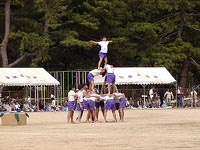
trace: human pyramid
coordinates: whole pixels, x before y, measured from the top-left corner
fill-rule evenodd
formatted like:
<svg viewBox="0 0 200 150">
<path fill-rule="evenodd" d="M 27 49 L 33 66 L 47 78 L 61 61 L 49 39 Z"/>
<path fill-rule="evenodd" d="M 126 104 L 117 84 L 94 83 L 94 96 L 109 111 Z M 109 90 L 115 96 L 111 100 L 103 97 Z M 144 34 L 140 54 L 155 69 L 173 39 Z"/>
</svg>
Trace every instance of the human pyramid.
<svg viewBox="0 0 200 150">
<path fill-rule="evenodd" d="M 98 118 L 99 110 L 100 106 L 104 120 L 104 122 L 108 122 L 107 119 L 107 113 L 110 109 L 112 111 L 114 122 L 117 122 L 116 111 L 117 110 L 118 110 L 120 119 L 118 120 L 122 122 L 124 121 L 124 109 L 126 105 L 126 98 L 124 94 L 125 93 L 119 93 L 116 85 L 115 84 L 115 77 L 113 65 L 111 65 L 107 64 L 108 61 L 107 56 L 108 48 L 108 44 L 112 42 L 113 41 L 107 41 L 106 37 L 104 36 L 99 42 L 93 41 L 89 41 L 93 43 L 100 45 L 101 48 L 99 52 L 99 56 L 98 69 L 91 70 L 88 74 L 87 77 L 89 83 L 89 87 L 85 84 L 81 84 L 78 86 L 78 90 L 76 93 L 76 87 L 72 86 L 70 91 L 68 93 L 68 109 L 67 122 L 70 123 L 75 123 L 74 120 L 74 111 L 76 108 L 78 112 L 78 116 L 76 119 L 77 123 L 81 123 L 81 120 L 84 113 L 87 109 L 86 122 L 99 122 Z M 94 77 L 99 75 L 101 75 L 106 78 L 105 79 L 102 85 L 101 92 L 99 93 L 97 89 L 94 88 Z M 107 89 L 107 93 L 104 93 L 104 90 L 106 83 L 108 87 Z M 101 64 L 104 59 L 105 65 L 101 68 Z M 113 92 L 111 94 L 111 84 L 113 88 Z"/>
</svg>

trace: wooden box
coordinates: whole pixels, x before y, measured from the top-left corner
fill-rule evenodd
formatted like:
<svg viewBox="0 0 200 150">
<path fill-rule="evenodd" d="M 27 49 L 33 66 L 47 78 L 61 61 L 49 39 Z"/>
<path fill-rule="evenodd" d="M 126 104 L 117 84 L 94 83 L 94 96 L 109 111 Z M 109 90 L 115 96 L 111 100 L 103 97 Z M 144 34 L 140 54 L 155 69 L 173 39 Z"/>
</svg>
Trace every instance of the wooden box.
<svg viewBox="0 0 200 150">
<path fill-rule="evenodd" d="M 1 117 L 2 119 L 2 126 L 13 126 L 22 125 L 26 125 L 27 123 L 27 118 L 25 114 L 23 113 L 8 113 L 10 114 L 5 114 Z"/>
</svg>

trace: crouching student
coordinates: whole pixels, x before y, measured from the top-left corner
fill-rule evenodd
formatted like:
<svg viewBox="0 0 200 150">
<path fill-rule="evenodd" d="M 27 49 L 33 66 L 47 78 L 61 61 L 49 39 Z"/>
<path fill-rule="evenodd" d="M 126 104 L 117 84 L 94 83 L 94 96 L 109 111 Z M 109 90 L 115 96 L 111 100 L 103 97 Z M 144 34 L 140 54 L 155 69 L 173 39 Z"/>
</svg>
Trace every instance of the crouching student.
<svg viewBox="0 0 200 150">
<path fill-rule="evenodd" d="M 84 105 L 83 98 L 85 94 L 87 86 L 88 85 L 82 84 L 81 83 L 78 87 L 79 91 L 77 93 L 78 98 L 77 99 L 77 105 L 78 115 L 77 119 L 79 123 L 81 123 L 81 119 L 84 111 Z"/>
<path fill-rule="evenodd" d="M 99 111 L 101 107 L 101 111 L 104 118 L 104 110 L 105 112 L 104 105 L 104 97 L 100 96 L 100 98 L 95 101 L 95 105 L 96 109 L 95 114 L 96 112 L 96 121 L 99 121 L 98 117 L 99 119 Z"/>
<path fill-rule="evenodd" d="M 87 122 L 96 122 L 97 118 L 96 120 L 95 109 L 95 101 L 98 101 L 100 97 L 99 95 L 91 91 L 90 91 L 87 97 L 87 99 L 88 109 L 87 107 L 88 113 Z"/>
<path fill-rule="evenodd" d="M 120 104 L 120 102 L 119 97 L 118 97 L 114 95 L 116 93 L 113 93 L 115 101 L 116 111 L 118 111 L 118 113 L 121 120 L 121 116 L 119 108 Z"/>
<path fill-rule="evenodd" d="M 89 90 L 92 91 L 94 90 L 94 77 L 100 75 L 104 76 L 105 72 L 105 69 L 101 68 L 100 69 L 96 69 L 92 70 L 88 73 L 87 77 L 89 84 Z"/>
<path fill-rule="evenodd" d="M 119 119 L 119 121 L 123 122 L 124 120 L 124 108 L 125 110 L 127 100 L 124 93 L 113 93 L 114 97 L 115 95 L 115 100 L 116 100 L 119 102 L 115 104 L 117 104 L 116 107 L 118 108 L 116 108 L 119 112 L 120 121 Z"/>
<path fill-rule="evenodd" d="M 113 118 L 114 118 L 114 122 L 117 122 L 116 115 L 115 110 L 116 112 L 116 109 L 114 95 L 110 94 L 108 95 L 106 95 L 105 98 L 105 105 L 104 118 L 104 122 L 107 122 L 107 112 L 108 110 L 112 110 Z"/>
</svg>

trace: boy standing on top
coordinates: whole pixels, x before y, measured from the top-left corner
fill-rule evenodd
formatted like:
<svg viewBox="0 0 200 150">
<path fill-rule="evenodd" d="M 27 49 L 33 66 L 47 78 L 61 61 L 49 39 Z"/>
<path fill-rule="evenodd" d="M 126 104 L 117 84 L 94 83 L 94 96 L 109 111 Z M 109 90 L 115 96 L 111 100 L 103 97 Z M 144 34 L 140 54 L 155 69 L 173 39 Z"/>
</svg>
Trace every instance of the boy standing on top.
<svg viewBox="0 0 200 150">
<path fill-rule="evenodd" d="M 113 41 L 107 41 L 106 37 L 104 35 L 103 38 L 102 37 L 101 41 L 98 42 L 94 41 L 90 41 L 90 42 L 100 45 L 101 48 L 98 55 L 99 55 L 98 69 L 99 69 L 104 58 L 105 64 L 107 64 L 108 60 L 107 58 L 108 46 L 109 43 Z"/>
</svg>

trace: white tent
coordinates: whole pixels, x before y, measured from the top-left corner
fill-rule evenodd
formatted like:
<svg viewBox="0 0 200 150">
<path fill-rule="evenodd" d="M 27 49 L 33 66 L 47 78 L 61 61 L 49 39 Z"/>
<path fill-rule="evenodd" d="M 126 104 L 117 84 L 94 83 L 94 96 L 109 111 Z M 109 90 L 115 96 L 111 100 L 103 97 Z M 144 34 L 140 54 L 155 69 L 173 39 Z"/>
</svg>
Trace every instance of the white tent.
<svg viewBox="0 0 200 150">
<path fill-rule="evenodd" d="M 142 85 L 144 89 L 144 95 L 141 96 L 144 98 L 144 107 L 145 105 L 145 97 L 146 97 L 145 93 L 145 89 L 146 85 L 155 84 L 174 84 L 177 90 L 177 86 L 176 81 L 168 71 L 165 67 L 115 67 L 114 69 L 114 73 L 116 77 L 116 83 L 114 83 L 120 85 L 129 84 L 138 85 Z M 99 85 L 103 83 L 105 79 L 106 78 L 99 75 L 94 78 L 94 81 L 96 85 Z"/>
<path fill-rule="evenodd" d="M 59 85 L 60 83 L 44 69 L 42 68 L 0 68 L 0 85 L 3 86 L 32 86 L 49 85 Z"/>
<path fill-rule="evenodd" d="M 140 85 L 157 84 L 171 84 L 176 83 L 176 81 L 168 71 L 165 67 L 114 67 L 114 73 L 116 77 L 116 84 L 120 85 L 123 84 L 131 84 Z M 96 85 L 99 85 L 103 83 L 105 77 L 103 77 L 99 75 L 94 78 L 94 81 Z"/>
<path fill-rule="evenodd" d="M 38 107 L 39 105 L 39 88 L 41 93 L 42 92 L 44 93 L 40 95 L 43 95 L 44 103 L 45 105 L 45 90 L 42 90 L 43 89 L 38 87 L 52 86 L 56 86 L 61 84 L 51 75 L 43 68 L 0 68 L 0 86 L 29 86 L 30 88 L 30 95 L 29 95 L 31 98 L 31 87 L 34 87 L 35 93 L 34 98 L 35 96 L 35 104 L 36 102 Z"/>
</svg>

